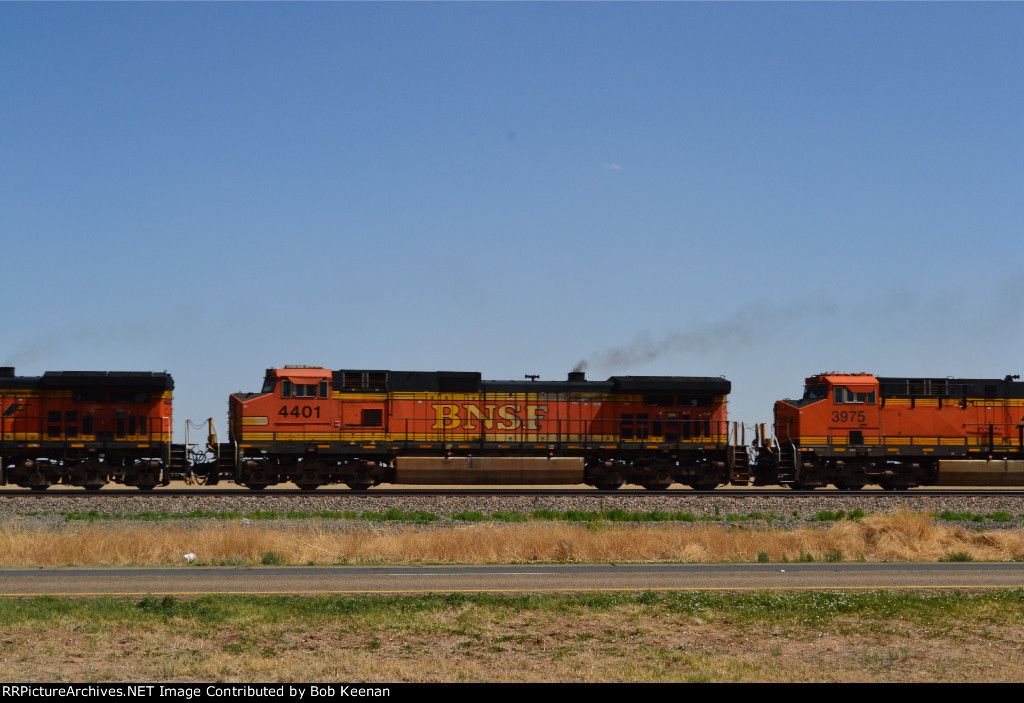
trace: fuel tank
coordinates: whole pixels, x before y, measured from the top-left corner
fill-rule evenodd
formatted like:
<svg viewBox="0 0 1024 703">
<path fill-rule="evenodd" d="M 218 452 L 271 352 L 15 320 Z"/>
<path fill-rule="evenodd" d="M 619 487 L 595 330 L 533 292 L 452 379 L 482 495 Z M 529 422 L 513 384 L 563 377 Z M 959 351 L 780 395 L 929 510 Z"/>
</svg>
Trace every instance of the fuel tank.
<svg viewBox="0 0 1024 703">
<path fill-rule="evenodd" d="M 990 460 L 940 460 L 937 486 L 1024 486 L 1024 460 L 994 459 Z"/>
<path fill-rule="evenodd" d="M 448 484 L 467 485 L 478 484 L 535 484 L 562 485 L 583 483 L 584 463 L 580 457 L 400 457 L 395 460 L 396 483 L 418 485 Z"/>
</svg>

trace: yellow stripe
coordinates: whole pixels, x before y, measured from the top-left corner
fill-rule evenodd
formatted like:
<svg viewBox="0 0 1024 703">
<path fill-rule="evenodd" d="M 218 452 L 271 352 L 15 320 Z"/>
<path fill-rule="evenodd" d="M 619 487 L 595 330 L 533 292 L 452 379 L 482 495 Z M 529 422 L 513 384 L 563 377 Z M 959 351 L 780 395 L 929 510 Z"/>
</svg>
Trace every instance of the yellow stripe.
<svg viewBox="0 0 1024 703">
<path fill-rule="evenodd" d="M 966 399 L 966 407 L 1024 407 L 1024 398 L 990 399 L 975 397 L 970 397 Z M 940 399 L 932 397 L 917 397 L 912 400 L 915 407 L 938 407 Z M 912 403 L 911 399 L 905 398 L 886 398 L 884 402 L 886 407 L 893 406 L 910 407 Z M 943 408 L 958 406 L 962 403 L 961 398 L 942 397 L 941 402 Z"/>
<path fill-rule="evenodd" d="M 972 446 L 989 446 L 989 442 L 987 432 L 977 436 L 964 437 L 908 436 L 903 437 L 889 436 L 882 437 L 876 436 L 864 436 L 862 444 L 866 446 L 951 446 L 955 447 Z M 849 445 L 849 438 L 843 434 L 830 437 L 824 436 L 806 436 L 797 438 L 803 447 L 821 446 L 828 446 L 837 447 Z M 1021 445 L 1019 439 L 1015 437 L 1004 437 L 997 434 L 993 438 L 993 443 L 1003 446 L 1012 447 Z"/>
<path fill-rule="evenodd" d="M 605 448 L 616 448 L 620 445 L 656 449 L 663 444 L 691 446 L 702 446 L 709 449 L 718 448 L 713 442 L 720 444 L 727 442 L 727 435 L 696 436 L 687 441 L 653 443 L 651 438 L 627 440 L 619 440 L 615 435 L 591 436 L 548 434 L 539 433 L 521 434 L 487 433 L 482 437 L 477 433 L 415 433 L 353 432 L 256 432 L 243 430 L 240 441 L 313 441 L 358 442 L 371 440 L 381 442 L 430 442 L 434 444 L 468 442 L 472 443 L 487 442 L 536 443 L 559 444 L 567 442 L 616 442 Z"/>
<path fill-rule="evenodd" d="M 98 441 L 95 435 L 86 435 L 80 434 L 74 437 L 68 437 L 62 434 L 58 436 L 50 436 L 39 433 L 5 432 L 2 440 L 9 442 L 66 442 L 73 439 L 72 447 L 81 447 L 86 443 L 94 443 Z M 106 443 L 127 444 L 136 444 L 140 442 L 170 442 L 170 433 L 153 433 L 143 435 L 127 436 L 110 440 L 102 440 Z"/>
</svg>

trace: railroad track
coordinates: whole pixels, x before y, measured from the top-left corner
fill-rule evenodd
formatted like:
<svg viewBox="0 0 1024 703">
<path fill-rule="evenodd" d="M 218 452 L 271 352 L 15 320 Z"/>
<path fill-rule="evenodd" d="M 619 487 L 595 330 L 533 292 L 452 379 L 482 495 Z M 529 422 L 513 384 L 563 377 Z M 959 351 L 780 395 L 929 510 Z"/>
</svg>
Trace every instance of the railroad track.
<svg viewBox="0 0 1024 703">
<path fill-rule="evenodd" d="M 783 488 L 739 488 L 703 491 L 684 489 L 662 491 L 628 490 L 603 491 L 592 489 L 525 489 L 513 488 L 491 489 L 386 489 L 376 488 L 365 491 L 355 491 L 345 488 L 306 491 L 286 488 L 255 491 L 245 488 L 225 488 L 215 490 L 200 488 L 162 488 L 150 491 L 141 491 L 135 488 L 108 488 L 98 491 L 87 491 L 80 488 L 34 491 L 23 489 L 0 489 L 0 498 L 14 498 L 33 499 L 51 497 L 137 497 L 141 498 L 204 497 L 265 497 L 270 498 L 337 497 L 377 499 L 387 497 L 444 497 L 448 496 L 479 497 L 642 497 L 660 498 L 725 497 L 731 498 L 754 497 L 790 498 L 795 499 L 811 497 L 890 497 L 897 496 L 930 497 L 955 496 L 984 497 L 1024 497 L 1024 489 L 967 488 L 947 489 L 919 488 L 900 491 L 866 489 L 855 491 L 831 489 L 805 490 L 790 490 Z"/>
</svg>

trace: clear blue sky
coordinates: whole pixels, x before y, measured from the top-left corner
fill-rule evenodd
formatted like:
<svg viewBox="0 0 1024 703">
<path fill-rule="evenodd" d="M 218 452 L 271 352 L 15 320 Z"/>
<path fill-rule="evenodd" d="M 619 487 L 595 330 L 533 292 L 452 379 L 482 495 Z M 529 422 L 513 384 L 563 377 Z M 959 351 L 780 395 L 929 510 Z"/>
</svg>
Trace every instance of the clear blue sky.
<svg viewBox="0 0 1024 703">
<path fill-rule="evenodd" d="M 768 422 L 774 399 L 799 395 L 804 376 L 829 370 L 897 375 L 989 377 L 1024 371 L 1024 216 L 1024 3 L 528 3 L 0 3 L 0 219 L 5 277 L 1 363 L 27 375 L 62 369 L 167 370 L 175 376 L 177 421 L 212 416 L 223 426 L 229 392 L 259 389 L 264 368 L 277 365 L 479 371 L 487 378 L 516 379 L 529 372 L 558 380 L 582 360 L 591 379 L 616 374 L 723 375 L 733 381 L 732 418 Z"/>
</svg>

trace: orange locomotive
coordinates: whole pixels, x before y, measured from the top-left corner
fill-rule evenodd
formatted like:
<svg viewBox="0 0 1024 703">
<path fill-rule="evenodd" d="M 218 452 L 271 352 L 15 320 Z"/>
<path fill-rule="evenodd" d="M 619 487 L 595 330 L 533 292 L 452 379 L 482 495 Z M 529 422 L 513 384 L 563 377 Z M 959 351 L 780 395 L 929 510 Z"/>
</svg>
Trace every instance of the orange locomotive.
<svg viewBox="0 0 1024 703">
<path fill-rule="evenodd" d="M 582 372 L 570 373 L 567 381 L 487 381 L 478 372 L 420 372 L 369 370 L 329 370 L 319 367 L 286 366 L 267 370 L 262 392 L 231 395 L 229 415 L 231 445 L 238 453 L 236 482 L 257 489 L 288 480 L 307 490 L 339 481 L 359 490 L 381 483 L 461 485 L 474 484 L 589 484 L 609 490 L 630 482 L 656 490 L 678 482 L 705 489 L 730 481 L 748 482 L 746 450 L 730 445 L 726 409 L 730 382 L 721 378 L 616 376 L 604 381 L 587 381 Z"/>
<path fill-rule="evenodd" d="M 1024 485 L 1024 384 L 1016 380 L 1019 376 L 991 379 L 878 377 L 868 374 L 830 374 L 807 377 L 802 399 L 776 401 L 774 411 L 774 429 L 777 446 L 759 451 L 756 484 L 785 484 L 795 488 L 810 488 L 832 484 L 842 489 L 858 489 L 870 483 L 889 489 L 901 489 L 919 485 L 976 486 Z"/>
<path fill-rule="evenodd" d="M 0 367 L 0 484 L 11 483 L 40 491 L 57 482 L 97 490 L 110 481 L 150 489 L 164 481 L 171 463 L 172 399 L 173 380 L 169 374 L 153 372 L 94 372 L 72 371 L 47 372 L 38 377 L 15 376 L 13 367 Z"/>
</svg>

